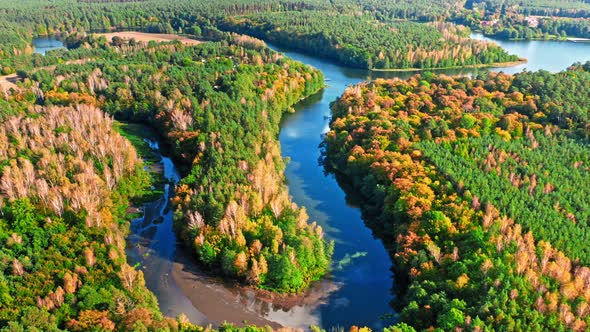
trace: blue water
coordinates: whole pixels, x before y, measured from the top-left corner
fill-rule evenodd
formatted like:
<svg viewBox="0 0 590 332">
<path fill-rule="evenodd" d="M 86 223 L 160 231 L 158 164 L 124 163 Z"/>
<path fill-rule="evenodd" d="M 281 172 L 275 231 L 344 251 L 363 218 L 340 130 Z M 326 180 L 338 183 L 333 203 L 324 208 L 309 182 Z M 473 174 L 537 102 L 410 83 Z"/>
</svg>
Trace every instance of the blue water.
<svg viewBox="0 0 590 332">
<path fill-rule="evenodd" d="M 280 138 L 283 157 L 291 158 L 286 170 L 290 193 L 296 203 L 307 208 L 311 221 L 317 221 L 324 229 L 328 238 L 336 241 L 334 258 L 335 262 L 357 254 L 347 266 L 333 272 L 333 280 L 341 287 L 329 296 L 325 304 L 319 306 L 315 312 L 318 316 L 323 327 L 360 325 L 375 328 L 381 328 L 386 324 L 391 323 L 393 319 L 381 320 L 381 316 L 393 313 L 389 303 L 394 299 L 391 290 L 392 284 L 391 260 L 381 241 L 375 238 L 363 222 L 359 208 L 348 204 L 346 197 L 333 175 L 325 176 L 323 167 L 317 162 L 320 156 L 319 144 L 323 141 L 321 135 L 328 131 L 330 111 L 329 103 L 337 98 L 348 85 L 362 81 L 367 73 L 363 71 L 349 70 L 318 59 L 287 51 L 285 55 L 320 69 L 328 80 L 328 86 L 320 93 L 296 105 L 296 112 L 284 116 Z"/>
<path fill-rule="evenodd" d="M 383 314 L 394 313 L 390 304 L 396 301 L 392 291 L 394 285 L 390 259 L 381 241 L 374 238 L 371 231 L 365 226 L 358 208 L 347 203 L 346 197 L 333 175 L 325 175 L 323 166 L 319 165 L 321 135 L 329 130 L 330 103 L 338 98 L 348 86 L 370 79 L 381 78 L 406 78 L 416 73 L 382 72 L 372 72 L 347 68 L 309 56 L 272 47 L 290 57 L 317 68 L 323 72 L 327 80 L 327 88 L 295 106 L 296 112 L 285 116 L 281 128 L 280 140 L 283 156 L 291 158 L 286 170 L 290 192 L 295 202 L 306 207 L 311 218 L 324 227 L 328 237 L 336 241 L 334 261 L 339 261 L 347 255 L 358 253 L 367 254 L 353 260 L 351 264 L 333 273 L 333 280 L 340 285 L 339 289 L 330 295 L 325 304 L 319 306 L 314 312 L 323 327 L 359 325 L 379 328 L 395 319 L 380 319 Z M 590 43 L 547 41 L 495 41 L 509 52 L 528 59 L 529 63 L 514 67 L 491 69 L 511 73 L 527 70 L 543 69 L 554 72 L 565 69 L 575 62 L 590 60 Z M 456 74 L 469 75 L 483 70 L 465 69 L 438 71 L 450 75 Z M 484 37 L 474 34 L 475 39 Z"/>
<path fill-rule="evenodd" d="M 49 51 L 58 49 L 65 48 L 63 42 L 53 37 L 41 37 L 33 39 L 32 44 L 34 48 L 34 53 L 38 53 L 44 55 Z"/>
<path fill-rule="evenodd" d="M 583 62 L 590 61 L 590 43 L 584 42 L 558 41 L 509 41 L 497 40 L 486 37 L 481 34 L 474 33 L 471 38 L 482 40 L 492 41 L 498 44 L 510 53 L 515 54 L 528 59 L 528 63 L 508 68 L 496 69 L 511 74 L 525 70 L 532 71 L 536 71 L 541 69 L 553 72 L 557 72 L 562 71 L 576 62 Z"/>
</svg>

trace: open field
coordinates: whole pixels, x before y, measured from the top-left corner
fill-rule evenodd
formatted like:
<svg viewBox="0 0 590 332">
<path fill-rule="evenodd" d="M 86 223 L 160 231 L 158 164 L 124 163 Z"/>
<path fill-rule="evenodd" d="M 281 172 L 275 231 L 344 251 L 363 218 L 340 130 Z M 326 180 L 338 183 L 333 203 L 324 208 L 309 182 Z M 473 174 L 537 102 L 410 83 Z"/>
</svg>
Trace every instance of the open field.
<svg viewBox="0 0 590 332">
<path fill-rule="evenodd" d="M 128 31 L 128 32 L 101 33 L 97 35 L 106 37 L 108 41 L 112 41 L 113 37 L 119 37 L 126 40 L 135 39 L 136 41 L 147 42 L 151 41 L 162 42 L 177 40 L 180 40 L 183 44 L 190 45 L 196 45 L 201 43 L 201 41 L 177 35 L 171 34 L 166 34 L 148 33 Z"/>
</svg>

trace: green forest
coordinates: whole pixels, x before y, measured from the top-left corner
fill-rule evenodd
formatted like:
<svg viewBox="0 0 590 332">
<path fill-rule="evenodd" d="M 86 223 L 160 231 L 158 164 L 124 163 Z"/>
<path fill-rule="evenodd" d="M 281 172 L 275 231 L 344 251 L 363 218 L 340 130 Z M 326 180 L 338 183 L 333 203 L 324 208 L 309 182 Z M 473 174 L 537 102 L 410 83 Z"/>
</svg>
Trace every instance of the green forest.
<svg viewBox="0 0 590 332">
<path fill-rule="evenodd" d="M 321 55 L 346 65 L 371 69 L 396 69 L 443 68 L 469 66 L 487 66 L 518 61 L 516 56 L 508 54 L 496 45 L 468 39 L 469 29 L 449 23 L 463 11 L 458 4 L 442 1 L 433 6 L 429 3 L 422 6 L 405 2 L 384 4 L 368 2 L 361 5 L 353 1 L 330 2 L 318 0 L 274 2 L 261 0 L 236 2 L 224 1 L 214 3 L 185 0 L 172 3 L 154 0 L 147 4 L 132 2 L 81 3 L 64 0 L 60 0 L 57 6 L 46 6 L 37 11 L 30 12 L 37 5 L 35 1 L 7 5 L 0 13 L 0 33 L 6 42 L 1 45 L 0 59 L 16 55 L 31 53 L 30 41 L 33 36 L 60 34 L 70 35 L 76 32 L 97 32 L 132 29 L 146 32 L 185 33 L 202 38 L 217 40 L 222 34 L 220 30 L 246 33 L 294 49 L 308 52 L 312 49 L 319 50 Z M 5 74 L 14 71 L 15 67 L 3 63 L 2 68 Z M 288 16 L 282 15 L 286 11 L 290 12 Z M 447 20 L 448 24 L 440 21 Z"/>
<path fill-rule="evenodd" d="M 379 80 L 350 87 L 333 106 L 331 128 L 324 141 L 325 162 L 333 172 L 343 173 L 366 199 L 365 208 L 371 215 L 371 225 L 392 242 L 390 247 L 400 273 L 408 276 L 408 290 L 401 295 L 401 321 L 421 330 L 435 327 L 444 330 L 459 328 L 470 330 L 562 330 L 585 331 L 590 321 L 587 309 L 590 291 L 587 244 L 590 170 L 588 101 L 590 82 L 590 62 L 556 74 L 544 72 L 525 72 L 512 76 L 494 73 L 484 74 L 472 79 L 424 74 L 405 80 Z"/>
<path fill-rule="evenodd" d="M 376 71 L 500 66 L 524 62 L 495 44 L 469 39 L 472 30 L 507 39 L 590 37 L 588 1 L 322 0 L 183 0 L 175 1 L 153 0 L 0 0 L 0 79 L 0 331 L 269 331 L 246 322 L 205 327 L 191 324 L 186 316 L 165 317 L 138 266 L 129 264 L 126 250 L 131 221 L 138 218 L 137 207 L 161 194 L 162 176 L 156 173 L 141 136 L 126 130 L 128 124 L 147 126 L 155 131 L 178 167 L 182 177 L 170 199 L 175 231 L 187 252 L 208 275 L 278 299 L 301 296 L 318 280 L 331 280 L 335 243 L 290 195 L 279 140 L 281 120 L 299 102 L 318 93 L 329 84 L 321 71 L 270 49 L 264 41 L 351 67 Z M 398 323 L 384 331 L 514 331 L 519 330 L 586 331 L 590 325 L 590 257 L 588 223 L 590 219 L 590 63 L 576 64 L 562 72 L 483 73 L 472 77 L 452 77 L 425 72 L 410 78 L 365 82 L 349 87 L 333 104 L 330 128 L 321 146 L 326 169 L 344 177 L 362 196 L 367 225 L 385 242 L 402 285 L 394 304 Z M 179 35 L 193 39 L 194 43 L 108 39 L 96 33 L 130 31 Z M 67 47 L 43 55 L 33 52 L 32 39 L 41 36 L 58 37 Z M 333 329 L 369 332 L 370 328 L 345 327 Z M 539 15 L 536 27 L 526 19 Z"/>
<path fill-rule="evenodd" d="M 515 62 L 520 59 L 516 56 L 507 54 L 503 49 L 496 45 L 473 40 L 469 38 L 469 30 L 465 28 L 443 23 L 427 24 L 406 21 L 402 22 L 384 23 L 375 20 L 370 16 L 345 15 L 327 12 L 304 11 L 287 15 L 276 13 L 231 18 L 221 25 L 222 29 L 255 36 L 284 47 L 292 48 L 307 53 L 313 53 L 352 67 L 372 69 L 424 69 L 481 66 Z"/>
<path fill-rule="evenodd" d="M 515 1 L 479 0 L 459 1 L 449 0 L 427 1 L 410 1 L 406 0 L 386 1 L 323 0 L 277 1 L 263 0 L 217 1 L 213 2 L 193 0 L 174 1 L 152 0 L 138 2 L 120 1 L 89 1 L 57 0 L 48 5 L 42 0 L 28 0 L 18 2 L 4 1 L 0 14 L 0 32 L 3 42 L 0 46 L 0 59 L 13 55 L 31 53 L 30 41 L 33 36 L 134 29 L 147 32 L 182 33 L 215 40 L 220 37 L 220 30 L 247 32 L 273 42 L 299 50 L 319 49 L 321 54 L 341 63 L 363 68 L 388 69 L 411 68 L 439 68 L 457 66 L 489 65 L 519 60 L 496 47 L 463 38 L 470 30 L 457 29 L 441 22 L 461 24 L 487 35 L 509 39 L 537 39 L 590 36 L 590 20 L 587 3 L 583 1 Z M 402 38 L 391 38 L 391 31 L 398 33 Z M 533 24 L 526 20 L 535 16 L 538 23 Z M 405 47 L 408 41 L 413 47 Z"/>
<path fill-rule="evenodd" d="M 162 317 L 156 299 L 145 287 L 142 273 L 126 263 L 125 240 L 131 216 L 127 212 L 130 202 L 149 194 L 150 181 L 133 147 L 113 127 L 112 116 L 120 120 L 145 123 L 157 129 L 179 163 L 185 176 L 177 188 L 173 202 L 178 230 L 187 247 L 201 263 L 213 273 L 240 280 L 245 284 L 278 292 L 297 293 L 328 272 L 333 244 L 324 240 L 321 227 L 309 223 L 305 210 L 291 202 L 286 190 L 283 173 L 284 164 L 276 139 L 281 114 L 296 102 L 322 88 L 324 81 L 321 72 L 283 57 L 254 38 L 227 34 L 222 41 L 190 46 L 175 42 L 161 44 L 127 43 L 112 47 L 102 38 L 83 37 L 82 42 L 90 46 L 65 53 L 59 51 L 42 58 L 37 55 L 22 55 L 8 60 L 18 66 L 22 82 L 4 93 L 2 100 L 1 163 L 1 281 L 0 325 L 12 332 L 24 327 L 47 331 L 60 329 L 85 330 L 98 327 L 102 330 L 199 330 L 184 319 L 175 320 Z"/>
<path fill-rule="evenodd" d="M 487 35 L 505 39 L 551 39 L 569 37 L 590 38 L 590 3 L 584 0 L 559 1 L 539 0 L 518 1 L 504 0 L 467 0 L 464 8 L 470 9 L 461 19 L 471 27 L 480 28 Z"/>
</svg>

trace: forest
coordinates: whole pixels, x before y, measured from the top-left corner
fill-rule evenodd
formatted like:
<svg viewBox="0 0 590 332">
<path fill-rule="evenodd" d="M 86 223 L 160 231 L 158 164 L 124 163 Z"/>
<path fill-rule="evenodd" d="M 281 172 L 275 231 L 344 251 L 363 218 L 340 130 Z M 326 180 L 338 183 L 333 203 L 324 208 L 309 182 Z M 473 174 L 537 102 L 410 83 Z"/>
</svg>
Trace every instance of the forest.
<svg viewBox="0 0 590 332">
<path fill-rule="evenodd" d="M 114 128 L 112 117 L 122 121 L 141 122 L 156 128 L 180 165 L 184 175 L 173 201 L 178 231 L 188 250 L 213 274 L 239 280 L 245 284 L 278 292 L 298 293 L 328 272 L 333 244 L 323 239 L 322 228 L 309 222 L 305 209 L 291 202 L 284 181 L 284 163 L 277 144 L 278 126 L 282 113 L 289 110 L 292 104 L 324 87 L 322 72 L 287 58 L 265 47 L 262 41 L 249 37 L 226 33 L 222 41 L 187 46 L 174 42 L 160 44 L 128 42 L 110 46 L 103 38 L 73 35 L 70 41 L 81 46 L 68 52 L 58 51 L 44 57 L 24 54 L 6 60 L 18 69 L 22 82 L 2 94 L 2 128 L 0 132 L 1 203 L 0 207 L 1 281 L 0 327 L 16 332 L 24 326 L 44 331 L 63 329 L 82 331 L 97 327 L 101 330 L 201 330 L 182 317 L 175 319 L 162 317 L 153 294 L 146 289 L 142 273 L 126 263 L 125 237 L 129 230 L 129 205 L 148 194 L 151 183 L 134 148 Z M 222 325 L 219 330 L 234 329 L 229 325 Z"/>
<path fill-rule="evenodd" d="M 332 107 L 331 131 L 326 135 L 323 145 L 326 166 L 333 172 L 342 173 L 365 198 L 364 209 L 370 217 L 368 222 L 384 239 L 388 239 L 399 273 L 407 276 L 408 288 L 401 296 L 401 321 L 421 330 L 431 328 L 477 330 L 561 330 L 586 331 L 589 323 L 590 275 L 587 246 L 590 168 L 588 106 L 590 79 L 590 63 L 573 65 L 569 70 L 555 74 L 544 72 L 524 72 L 513 76 L 495 73 L 482 74 L 474 78 L 455 78 L 430 74 L 417 75 L 407 80 L 377 80 L 350 87 Z"/>
<path fill-rule="evenodd" d="M 530 15 L 541 16 L 553 16 L 578 18 L 587 17 L 590 15 L 590 3 L 586 0 L 567 0 L 563 1 L 547 0 L 527 0 L 523 1 L 509 0 L 473 0 L 466 6 L 483 7 L 487 11 L 499 12 L 509 10 L 513 10 L 528 16 Z"/>
<path fill-rule="evenodd" d="M 505 39 L 551 39 L 569 37 L 590 38 L 590 3 L 584 0 L 560 1 L 547 1 L 541 0 L 519 1 L 489 0 L 471 0 L 466 2 L 465 8 L 471 9 L 460 20 L 470 26 L 479 28 L 487 35 Z"/>
<path fill-rule="evenodd" d="M 331 249 L 330 244 L 323 242 L 321 227 L 307 224 L 306 211 L 291 203 L 285 189 L 282 172 L 284 165 L 275 141 L 281 114 L 297 101 L 323 87 L 323 77 L 321 73 L 260 46 L 260 51 L 243 47 L 243 43 L 257 44 L 256 40 L 237 36 L 232 42 L 206 43 L 196 47 L 183 46 L 176 43 L 159 46 L 123 46 L 125 57 L 113 52 L 111 59 L 72 65 L 60 65 L 51 72 L 39 70 L 26 75 L 28 84 L 38 85 L 44 104 L 55 105 L 77 104 L 82 100 L 97 105 L 120 120 L 150 122 L 164 137 L 184 169 L 185 176 L 177 188 L 174 201 L 179 229 L 187 245 L 194 248 L 200 261 L 212 269 L 219 269 L 226 275 L 239 278 L 261 287 L 284 292 L 298 292 L 327 271 Z"/>
<path fill-rule="evenodd" d="M 162 0 L 132 1 L 89 1 L 57 0 L 48 5 L 42 0 L 11 1 L 3 0 L 0 10 L 0 32 L 3 42 L 0 46 L 0 60 L 15 55 L 32 53 L 30 42 L 33 36 L 121 30 L 188 34 L 206 39 L 218 40 L 222 29 L 241 30 L 248 29 L 275 42 L 285 35 L 297 50 L 310 46 L 307 39 L 314 41 L 314 46 L 322 46 L 321 51 L 335 60 L 365 68 L 393 68 L 408 61 L 402 68 L 417 68 L 487 64 L 515 61 L 499 48 L 464 40 L 452 33 L 455 29 L 436 32 L 423 23 L 441 22 L 462 24 L 495 37 L 513 39 L 528 39 L 578 37 L 589 37 L 588 3 L 581 1 L 505 1 L 489 0 L 457 1 L 453 0 L 421 1 L 398 0 L 394 1 L 316 0 L 286 0 L 282 1 L 260 0 L 219 1 L 183 0 L 171 2 Z M 410 52 L 390 38 L 382 38 L 397 29 L 403 39 L 419 41 Z M 430 49 L 434 44 L 434 53 L 421 55 L 426 60 L 407 58 L 400 61 L 397 57 L 419 52 L 421 48 Z M 450 51 L 459 53 L 464 59 L 458 63 L 439 64 Z M 421 38 L 427 32 L 439 37 L 441 32 L 445 39 L 443 47 L 431 37 Z M 290 12 L 299 23 L 294 25 L 280 13 Z M 525 18 L 538 15 L 538 25 L 532 27 Z M 288 35 L 272 30 L 277 28 L 294 32 Z M 299 25 L 304 22 L 311 25 L 305 29 Z M 363 46 L 368 49 L 367 54 L 362 53 Z M 241 24 L 246 19 L 252 24 Z"/>
<path fill-rule="evenodd" d="M 428 24 L 409 22 L 382 23 L 374 20 L 369 16 L 343 15 L 312 11 L 304 11 L 285 15 L 277 13 L 230 18 L 224 24 L 220 25 L 221 29 L 255 36 L 275 44 L 308 53 L 312 52 L 326 58 L 331 59 L 348 66 L 369 69 L 423 69 L 465 67 L 515 62 L 519 60 L 518 56 L 508 54 L 500 47 L 492 43 L 487 43 L 470 39 L 468 29 L 444 23 Z"/>
<path fill-rule="evenodd" d="M 113 129 L 113 119 L 98 108 L 86 105 L 68 107 L 54 106 L 37 106 L 24 113 L 5 118 L 0 129 L 0 162 L 2 166 L 0 236 L 0 326 L 6 325 L 6 331 L 30 330 L 51 331 L 66 327 L 73 331 L 83 331 L 98 326 L 101 330 L 134 329 L 147 325 L 155 328 L 178 327 L 178 321 L 161 318 L 155 297 L 145 287 L 142 274 L 126 263 L 125 236 L 128 231 L 128 216 L 126 212 L 131 200 L 142 195 L 148 190 L 149 178 L 143 170 L 142 163 L 131 144 Z"/>
<path fill-rule="evenodd" d="M 0 71 L 16 80 L 0 88 L 0 331 L 202 331 L 211 329 L 191 324 L 186 317 L 164 317 L 154 296 L 146 287 L 143 273 L 127 263 L 125 248 L 133 208 L 153 196 L 157 180 L 132 142 L 141 139 L 123 131 L 117 121 L 143 124 L 157 130 L 183 175 L 172 200 L 176 230 L 185 248 L 209 274 L 273 294 L 302 294 L 312 283 L 329 275 L 334 244 L 288 193 L 278 138 L 281 117 L 297 103 L 326 87 L 322 72 L 270 50 L 262 39 L 354 67 L 376 70 L 426 69 L 491 66 L 521 60 L 496 45 L 468 39 L 472 28 L 507 38 L 546 38 L 588 35 L 586 5 L 573 0 L 560 7 L 548 1 L 412 1 L 294 0 L 146 1 L 0 0 Z M 386 331 L 441 330 L 587 330 L 590 323 L 590 277 L 588 241 L 590 155 L 589 151 L 590 65 L 578 63 L 562 73 L 524 72 L 513 76 L 489 73 L 468 79 L 425 73 L 406 80 L 379 80 L 350 87 L 332 107 L 331 129 L 322 145 L 326 166 L 347 178 L 363 196 L 369 224 L 387 242 L 400 277 L 408 282 L 396 305 L 401 323 Z M 112 40 L 91 33 L 127 30 L 179 34 L 200 40 L 198 45 Z M 32 38 L 40 36 L 59 36 L 69 49 L 33 55 Z M 243 321 L 243 330 L 223 323 L 217 331 L 264 331 Z M 526 15 L 551 15 L 534 28 L 523 21 Z M 482 21 L 499 18 L 498 26 L 483 28 Z"/>
<path fill-rule="evenodd" d="M 9 5 L 4 11 L 0 11 L 0 21 L 6 25 L 4 30 L 0 25 L 0 35 L 7 35 L 6 42 L 1 46 L 0 59 L 15 55 L 31 53 L 30 40 L 32 36 L 60 34 L 69 35 L 77 31 L 92 32 L 133 29 L 148 32 L 185 33 L 205 39 L 218 40 L 222 34 L 220 30 L 248 34 L 284 46 L 308 52 L 312 49 L 319 51 L 321 55 L 348 66 L 370 69 L 411 69 L 488 66 L 516 62 L 518 57 L 508 54 L 497 45 L 469 39 L 469 29 L 451 23 L 453 17 L 460 17 L 461 7 L 455 2 L 440 1 L 432 5 L 426 2 L 419 6 L 414 2 L 401 1 L 384 4 L 377 2 L 358 3 L 350 0 L 333 2 L 317 0 L 274 2 L 266 0 L 233 2 L 229 1 L 211 2 L 185 0 L 172 3 L 156 0 L 149 1 L 147 5 L 134 2 L 114 3 L 71 3 L 65 0 L 60 0 L 59 5 L 32 14 L 30 8 L 34 6 L 35 1 Z M 2 65 L 5 74 L 15 70 L 13 66 Z"/>
</svg>

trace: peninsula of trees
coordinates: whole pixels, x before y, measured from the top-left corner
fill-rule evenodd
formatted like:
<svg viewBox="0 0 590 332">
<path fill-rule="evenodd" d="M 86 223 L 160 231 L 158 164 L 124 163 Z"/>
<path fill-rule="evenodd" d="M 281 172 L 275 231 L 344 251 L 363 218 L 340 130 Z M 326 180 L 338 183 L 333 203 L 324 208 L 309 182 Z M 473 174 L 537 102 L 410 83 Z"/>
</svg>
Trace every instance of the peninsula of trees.
<svg viewBox="0 0 590 332">
<path fill-rule="evenodd" d="M 291 201 L 285 183 L 284 164 L 277 139 L 281 117 L 296 103 L 324 88 L 323 73 L 269 49 L 264 42 L 244 33 L 354 67 L 375 70 L 429 69 L 490 66 L 519 60 L 496 45 L 469 39 L 470 28 L 510 39 L 588 35 L 588 2 L 521 1 L 245 0 L 148 0 L 140 1 L 112 0 L 0 1 L 0 71 L 0 124 L 0 331 L 116 330 L 127 331 L 204 331 L 183 319 L 164 318 L 140 271 L 126 262 L 125 241 L 133 215 L 128 208 L 149 196 L 153 180 L 132 143 L 118 132 L 114 120 L 143 123 L 157 130 L 183 175 L 172 200 L 176 229 L 187 250 L 209 273 L 272 292 L 298 294 L 329 273 L 334 243 L 326 240 L 321 227 L 309 220 L 305 209 Z M 426 73 L 404 80 L 379 80 L 350 87 L 332 106 L 331 131 L 324 137 L 325 164 L 345 176 L 364 197 L 369 224 L 387 241 L 400 273 L 408 285 L 398 304 L 401 323 L 387 331 L 441 330 L 586 330 L 590 326 L 589 167 L 590 64 L 578 64 L 561 73 L 525 72 L 513 76 L 491 73 L 472 78 L 454 78 Z M 182 34 L 200 40 L 193 45 L 171 42 L 158 43 L 116 38 L 110 41 L 93 33 L 119 30 Z M 69 49 L 32 55 L 31 39 L 57 34 Z M 235 331 L 234 326 L 222 325 L 220 331 Z"/>
<path fill-rule="evenodd" d="M 176 33 L 187 33 L 205 39 L 218 40 L 222 35 L 222 31 L 231 31 L 254 36 L 288 48 L 306 52 L 312 52 L 345 65 L 359 68 L 383 70 L 425 69 L 508 65 L 522 60 L 514 55 L 510 55 L 493 43 L 469 39 L 470 29 L 463 26 L 457 26 L 444 18 L 451 13 L 462 11 L 457 4 L 441 1 L 431 5 L 416 6 L 406 1 L 391 4 L 373 3 L 359 4 L 354 1 L 333 2 L 317 0 L 276 2 L 268 0 L 249 1 L 243 0 L 238 2 L 225 0 L 213 2 L 189 0 L 174 1 L 152 0 L 145 2 L 87 2 L 75 4 L 60 0 L 57 5 L 32 12 L 36 2 L 7 4 L 7 9 L 0 13 L 0 21 L 5 22 L 5 30 L 0 25 L 0 34 L 7 41 L 0 46 L 0 59 L 14 55 L 30 53 L 30 36 L 61 34 L 70 35 L 75 32 L 99 32 L 132 29 L 147 32 Z M 1 66 L 5 74 L 16 72 L 16 66 L 6 63 Z"/>
<path fill-rule="evenodd" d="M 462 27 L 458 27 L 449 23 L 438 23 L 426 24 L 411 22 L 398 22 L 386 23 L 375 20 L 372 16 L 345 15 L 329 12 L 303 11 L 288 14 L 272 13 L 228 18 L 224 24 L 220 25 L 222 29 L 255 36 L 281 46 L 298 50 L 307 53 L 313 53 L 352 67 L 381 70 L 396 69 L 426 69 L 487 66 L 513 63 L 520 60 L 517 56 L 508 54 L 496 44 L 469 39 L 469 29 Z"/>
</svg>

